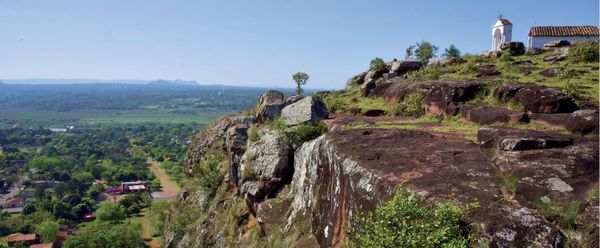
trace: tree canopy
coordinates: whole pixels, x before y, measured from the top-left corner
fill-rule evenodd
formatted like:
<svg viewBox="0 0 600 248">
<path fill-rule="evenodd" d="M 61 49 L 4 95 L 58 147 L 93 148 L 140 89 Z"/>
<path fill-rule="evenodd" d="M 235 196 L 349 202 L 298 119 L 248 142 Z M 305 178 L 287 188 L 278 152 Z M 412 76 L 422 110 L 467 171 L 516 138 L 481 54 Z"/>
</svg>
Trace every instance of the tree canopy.
<svg viewBox="0 0 600 248">
<path fill-rule="evenodd" d="M 309 75 L 306 73 L 302 72 L 298 72 L 294 74 L 293 75 L 292 77 L 296 84 L 297 85 L 296 92 L 297 95 L 302 95 L 303 91 L 302 86 L 306 84 L 309 78 Z"/>
<path fill-rule="evenodd" d="M 435 57 L 437 52 L 439 48 L 436 46 L 427 41 L 423 41 L 421 42 L 416 44 L 415 55 L 417 58 L 423 61 L 428 61 L 432 58 Z"/>
</svg>

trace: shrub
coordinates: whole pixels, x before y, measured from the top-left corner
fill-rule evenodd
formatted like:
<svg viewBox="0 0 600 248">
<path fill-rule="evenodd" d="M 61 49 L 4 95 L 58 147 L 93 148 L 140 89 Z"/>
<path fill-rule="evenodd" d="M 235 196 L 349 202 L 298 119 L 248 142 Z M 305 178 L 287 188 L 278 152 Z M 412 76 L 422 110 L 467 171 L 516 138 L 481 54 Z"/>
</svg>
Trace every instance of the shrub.
<svg viewBox="0 0 600 248">
<path fill-rule="evenodd" d="M 561 88 L 561 91 L 565 94 L 572 97 L 576 99 L 579 99 L 583 93 L 581 87 L 576 83 L 570 82 L 572 81 L 566 80 Z"/>
<path fill-rule="evenodd" d="M 377 57 L 373 59 L 372 59 L 370 63 L 370 70 L 372 70 L 380 72 L 388 71 L 389 69 L 388 65 L 383 61 L 383 59 Z"/>
<path fill-rule="evenodd" d="M 516 193 L 518 181 L 518 178 L 511 172 L 504 172 L 500 177 L 501 181 L 499 182 L 513 195 L 517 194 Z"/>
<path fill-rule="evenodd" d="M 422 105 L 425 95 L 419 92 L 409 94 L 404 98 L 403 102 L 399 104 L 396 113 L 398 115 L 407 116 L 420 117 L 425 114 L 425 110 Z"/>
<path fill-rule="evenodd" d="M 513 55 L 509 52 L 507 51 L 503 51 L 505 52 L 502 52 L 500 57 L 500 61 L 505 62 L 510 62 L 514 61 Z"/>
<path fill-rule="evenodd" d="M 558 223 L 561 227 L 569 229 L 572 228 L 575 223 L 577 215 L 578 215 L 581 205 L 580 201 L 572 201 L 564 204 L 548 199 L 546 201 L 538 200 L 534 202 L 536 208 L 547 220 Z"/>
<path fill-rule="evenodd" d="M 437 79 L 443 74 L 438 68 L 431 66 L 426 66 L 416 71 L 413 71 L 408 73 L 408 77 L 426 78 L 431 79 Z"/>
<path fill-rule="evenodd" d="M 470 241 L 470 231 L 467 224 L 463 220 L 464 211 L 473 206 L 469 205 L 463 207 L 447 202 L 438 203 L 434 208 L 427 207 L 418 201 L 415 195 L 401 189 L 390 201 L 377 207 L 374 213 L 359 214 L 350 233 L 349 247 L 467 247 Z"/>
<path fill-rule="evenodd" d="M 583 42 L 572 46 L 567 54 L 567 60 L 574 63 L 591 62 L 597 62 L 599 59 L 599 46 L 598 42 Z"/>
<path fill-rule="evenodd" d="M 377 86 L 378 86 L 385 82 L 386 79 L 383 77 L 381 77 L 377 79 L 376 82 L 375 82 Z"/>
<path fill-rule="evenodd" d="M 285 142 L 293 147 L 299 147 L 305 142 L 316 138 L 328 130 L 324 122 L 319 121 L 312 123 L 305 124 L 301 124 L 291 127 L 283 122 L 282 118 L 277 118 L 273 123 L 276 131 L 284 138 Z"/>
<path fill-rule="evenodd" d="M 258 131 L 258 127 L 256 125 L 252 125 L 248 130 L 247 132 L 249 140 L 252 140 L 250 141 L 254 142 L 258 141 L 260 137 Z"/>
<path fill-rule="evenodd" d="M 194 168 L 194 171 L 198 176 L 201 180 L 199 181 L 200 185 L 208 194 L 210 199 L 213 197 L 223 180 L 224 176 L 219 167 L 219 164 L 227 158 L 223 153 L 219 153 L 210 157 L 211 158 L 201 160 L 199 164 Z"/>
</svg>

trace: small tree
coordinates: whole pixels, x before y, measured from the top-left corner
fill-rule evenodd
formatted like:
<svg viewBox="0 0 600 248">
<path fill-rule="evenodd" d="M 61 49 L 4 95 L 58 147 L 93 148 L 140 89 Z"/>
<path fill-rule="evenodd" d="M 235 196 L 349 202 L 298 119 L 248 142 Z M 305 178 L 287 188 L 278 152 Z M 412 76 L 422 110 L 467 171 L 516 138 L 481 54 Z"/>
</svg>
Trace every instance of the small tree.
<svg viewBox="0 0 600 248">
<path fill-rule="evenodd" d="M 377 57 L 373 59 L 372 59 L 370 63 L 370 70 L 373 70 L 379 72 L 383 72 L 389 70 L 388 66 L 381 58 Z"/>
<path fill-rule="evenodd" d="M 426 41 L 422 41 L 422 42 L 416 44 L 416 47 L 415 54 L 417 58 L 423 61 L 428 61 L 432 58 L 436 56 L 435 54 L 436 54 L 439 48 Z"/>
<path fill-rule="evenodd" d="M 305 85 L 309 78 L 309 75 L 306 73 L 302 72 L 298 72 L 294 74 L 293 75 L 293 79 L 296 83 L 297 84 L 296 93 L 298 95 L 302 95 L 303 92 L 302 85 Z"/>
<path fill-rule="evenodd" d="M 454 46 L 454 44 L 451 44 L 450 47 L 446 48 L 445 51 L 444 56 L 449 57 L 460 57 L 461 52 L 460 51 L 459 49 Z"/>
<path fill-rule="evenodd" d="M 56 221 L 52 221 L 48 220 L 41 223 L 35 227 L 35 231 L 40 237 L 43 243 L 49 243 L 54 242 L 57 235 L 59 231 L 59 225 Z"/>
<path fill-rule="evenodd" d="M 413 57 L 414 53 L 415 46 L 413 45 L 412 45 L 407 48 L 406 47 L 405 54 L 405 58 L 408 59 Z"/>
</svg>

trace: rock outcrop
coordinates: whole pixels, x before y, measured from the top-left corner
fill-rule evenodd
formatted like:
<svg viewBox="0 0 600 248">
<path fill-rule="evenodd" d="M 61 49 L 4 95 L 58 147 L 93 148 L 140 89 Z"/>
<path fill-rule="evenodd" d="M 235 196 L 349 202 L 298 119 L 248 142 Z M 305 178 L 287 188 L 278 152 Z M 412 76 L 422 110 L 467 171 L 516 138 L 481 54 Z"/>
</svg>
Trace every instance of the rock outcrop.
<svg viewBox="0 0 600 248">
<path fill-rule="evenodd" d="M 525 110 L 535 113 L 569 113 L 577 110 L 577 106 L 572 99 L 557 89 L 531 84 L 508 84 L 496 88 L 493 95 L 504 101 L 513 100 L 522 104 L 525 108 Z"/>
<path fill-rule="evenodd" d="M 478 145 L 468 142 L 436 137 L 426 132 L 406 130 L 352 130 L 331 132 L 315 140 L 306 143 L 295 153 L 294 175 L 288 196 L 293 198 L 288 222 L 289 226 L 298 218 L 311 218 L 313 233 L 322 247 L 336 246 L 346 239 L 346 230 L 351 227 L 352 219 L 358 212 L 358 206 L 362 206 L 363 211 L 373 210 L 377 204 L 384 202 L 392 196 L 394 187 L 400 184 L 431 202 L 447 199 L 448 195 L 454 195 L 459 202 L 467 203 L 476 200 L 480 207 L 469 211 L 465 216 L 480 235 L 479 239 L 484 240 L 491 246 L 504 247 L 531 246 L 553 247 L 561 242 L 561 232 L 532 209 L 521 206 L 513 206 L 499 203 L 499 179 L 490 160 L 480 153 Z"/>
<path fill-rule="evenodd" d="M 185 161 L 183 171 L 189 176 L 193 176 L 193 167 L 199 163 L 203 155 L 207 153 L 211 149 L 219 151 L 226 151 L 225 141 L 229 128 L 239 124 L 246 126 L 250 125 L 256 121 L 255 116 L 226 116 L 219 119 L 205 128 L 198 134 L 195 137 L 189 145 L 188 152 Z"/>
<path fill-rule="evenodd" d="M 268 121 L 280 116 L 282 110 L 286 103 L 286 97 L 284 93 L 274 90 L 270 90 L 260 96 L 258 102 L 256 106 L 256 119 L 260 122 Z"/>
<path fill-rule="evenodd" d="M 327 108 L 325 104 L 321 99 L 311 96 L 307 96 L 291 104 L 284 107 L 281 112 L 281 117 L 285 124 L 290 125 L 295 125 L 313 122 L 323 119 L 327 118 L 329 114 Z"/>
<path fill-rule="evenodd" d="M 278 190 L 284 183 L 290 179 L 293 171 L 289 158 L 290 157 L 291 149 L 280 135 L 272 131 L 261 134 L 259 140 L 254 142 L 248 141 L 247 149 L 243 157 L 240 171 L 241 185 L 241 194 L 247 193 L 256 198 L 262 198 Z"/>
<path fill-rule="evenodd" d="M 526 51 L 524 43 L 522 42 L 514 41 L 516 42 L 508 42 L 501 45 L 501 50 L 504 52 L 508 52 L 512 55 L 521 55 L 525 54 Z"/>
</svg>

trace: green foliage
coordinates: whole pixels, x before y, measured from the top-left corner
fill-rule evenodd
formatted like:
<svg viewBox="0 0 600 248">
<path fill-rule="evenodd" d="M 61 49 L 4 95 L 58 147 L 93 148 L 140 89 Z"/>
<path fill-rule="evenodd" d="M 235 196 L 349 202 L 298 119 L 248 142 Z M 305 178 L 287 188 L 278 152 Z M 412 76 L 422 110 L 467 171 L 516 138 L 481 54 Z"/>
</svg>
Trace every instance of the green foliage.
<svg viewBox="0 0 600 248">
<path fill-rule="evenodd" d="M 576 44 L 572 46 L 567 54 L 567 60 L 574 63 L 593 62 L 598 62 L 599 58 L 599 42 L 584 42 L 582 43 Z"/>
<path fill-rule="evenodd" d="M 59 223 L 55 221 L 52 221 L 48 220 L 41 223 L 35 227 L 35 233 L 39 235 L 43 243 L 49 243 L 54 242 L 57 235 L 59 231 Z"/>
<path fill-rule="evenodd" d="M 426 95 L 416 92 L 418 93 L 412 93 L 405 96 L 404 100 L 398 106 L 396 113 L 398 115 L 405 116 L 420 117 L 425 114 L 425 110 L 423 106 L 423 101 Z"/>
<path fill-rule="evenodd" d="M 255 142 L 259 140 L 260 138 L 258 129 L 259 128 L 255 125 L 250 126 L 250 127 L 247 132 L 248 138 L 250 141 Z"/>
<path fill-rule="evenodd" d="M 568 229 L 573 229 L 576 219 L 581 207 L 581 202 L 577 201 L 573 201 L 564 203 L 560 203 L 549 199 L 543 200 L 539 199 L 534 202 L 536 208 L 547 220 L 558 223 L 562 227 Z"/>
<path fill-rule="evenodd" d="M 159 236 L 163 234 L 164 230 L 165 221 L 166 221 L 169 210 L 172 205 L 172 201 L 162 200 L 158 200 L 156 201 L 152 201 L 148 213 L 151 224 L 153 226 L 156 233 L 152 236 Z"/>
<path fill-rule="evenodd" d="M 500 182 L 505 189 L 511 194 L 514 196 L 516 194 L 517 190 L 518 182 L 518 178 L 511 172 L 505 172 L 500 175 Z"/>
<path fill-rule="evenodd" d="M 292 77 L 295 82 L 297 86 L 296 91 L 296 95 L 302 95 L 303 92 L 302 85 L 305 85 L 309 78 L 309 75 L 306 73 L 302 72 L 298 72 L 294 74 L 293 75 Z"/>
<path fill-rule="evenodd" d="M 224 178 L 224 173 L 221 171 L 219 166 L 221 162 L 225 160 L 226 158 L 225 154 L 221 153 L 213 154 L 207 158 L 201 160 L 199 164 L 194 168 L 194 173 L 200 180 L 199 182 L 201 187 L 208 193 L 209 198 L 212 198 L 215 194 L 218 188 L 221 184 Z"/>
<path fill-rule="evenodd" d="M 566 80 L 563 84 L 561 91 L 569 96 L 574 97 L 572 98 L 577 99 L 579 98 L 583 95 L 582 88 L 579 84 L 576 83 L 569 80 Z"/>
<path fill-rule="evenodd" d="M 93 230 L 69 237 L 63 244 L 63 248 L 112 248 L 116 247 L 123 248 L 135 248 L 144 247 L 141 229 L 141 225 L 123 224 L 117 225 L 98 225 L 98 227 Z"/>
<path fill-rule="evenodd" d="M 513 62 L 514 60 L 514 59 L 513 55 L 509 52 L 505 51 L 506 52 L 502 52 L 500 57 L 500 61 L 505 62 Z"/>
<path fill-rule="evenodd" d="M 276 133 L 277 132 L 282 136 L 286 143 L 294 147 L 300 147 L 303 143 L 316 138 L 327 131 L 327 126 L 323 121 L 319 121 L 312 123 L 301 124 L 294 126 L 290 126 L 284 123 L 281 118 L 276 118 L 273 122 Z"/>
<path fill-rule="evenodd" d="M 107 222 L 111 224 L 116 224 L 120 223 L 126 219 L 127 217 L 125 208 L 121 205 L 116 204 L 110 201 L 105 201 L 100 204 L 99 208 L 96 212 L 96 221 L 101 222 Z"/>
<path fill-rule="evenodd" d="M 444 73 L 437 68 L 433 66 L 425 66 L 420 69 L 416 71 L 413 71 L 408 73 L 408 77 L 422 78 L 433 79 L 437 79 Z"/>
<path fill-rule="evenodd" d="M 370 70 L 373 70 L 379 72 L 384 72 L 389 70 L 389 69 L 388 65 L 384 62 L 384 60 L 378 57 L 375 58 L 370 61 Z"/>
<path fill-rule="evenodd" d="M 410 45 L 410 46 L 406 48 L 405 53 L 405 58 L 408 59 L 413 57 L 414 53 L 415 46 L 414 45 Z"/>
<path fill-rule="evenodd" d="M 423 61 L 428 61 L 432 58 L 435 57 L 437 52 L 439 48 L 435 46 L 429 42 L 425 41 L 416 44 L 415 54 L 416 58 L 417 58 Z"/>
<path fill-rule="evenodd" d="M 375 83 L 377 84 L 375 85 L 380 85 L 385 82 L 386 79 L 383 77 L 381 77 L 377 79 Z"/>
<path fill-rule="evenodd" d="M 460 57 L 461 53 L 459 49 L 454 46 L 456 45 L 452 44 L 447 48 L 445 50 L 444 56 L 449 57 Z"/>
<path fill-rule="evenodd" d="M 29 165 L 38 170 L 43 171 L 50 171 L 62 168 L 65 163 L 66 162 L 57 157 L 41 156 L 37 156 L 29 161 Z"/>
<path fill-rule="evenodd" d="M 455 205 L 449 202 L 441 202 L 431 209 L 418 201 L 417 196 L 404 190 L 399 190 L 390 201 L 378 206 L 374 213 L 360 214 L 356 219 L 355 226 L 350 233 L 349 247 L 467 247 L 470 241 L 469 227 L 463 220 L 464 211 L 472 206 L 467 205 L 463 207 Z"/>
</svg>

